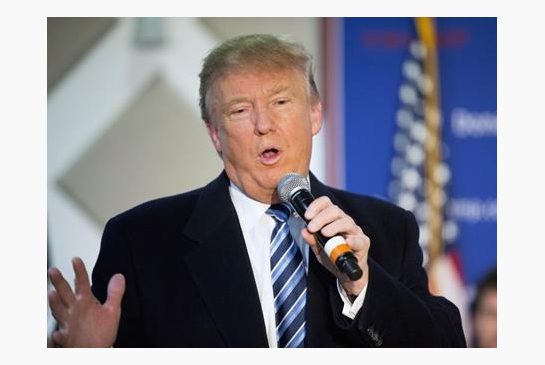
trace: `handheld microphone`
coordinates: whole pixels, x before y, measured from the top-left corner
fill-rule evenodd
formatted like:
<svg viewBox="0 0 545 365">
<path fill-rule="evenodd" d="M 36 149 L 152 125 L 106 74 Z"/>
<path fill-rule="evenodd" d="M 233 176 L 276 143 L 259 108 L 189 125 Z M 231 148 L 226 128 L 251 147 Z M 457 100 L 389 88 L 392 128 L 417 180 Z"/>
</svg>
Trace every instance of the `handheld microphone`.
<svg viewBox="0 0 545 365">
<path fill-rule="evenodd" d="M 363 273 L 357 262 L 357 259 L 352 252 L 342 236 L 337 236 L 326 238 L 319 231 L 313 234 L 316 239 L 323 248 L 327 255 L 340 271 L 346 274 L 350 280 L 354 281 L 360 279 Z M 287 173 L 280 181 L 277 186 L 278 194 L 282 202 L 290 204 L 303 220 L 308 224 L 310 222 L 303 216 L 308 207 L 316 198 L 311 194 L 309 185 L 305 177 L 297 173 Z"/>
</svg>

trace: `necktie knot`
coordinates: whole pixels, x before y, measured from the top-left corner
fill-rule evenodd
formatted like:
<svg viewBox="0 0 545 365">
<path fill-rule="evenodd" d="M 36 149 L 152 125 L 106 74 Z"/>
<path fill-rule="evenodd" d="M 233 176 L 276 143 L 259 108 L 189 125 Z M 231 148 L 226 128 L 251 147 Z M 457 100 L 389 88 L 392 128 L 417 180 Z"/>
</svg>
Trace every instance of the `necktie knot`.
<svg viewBox="0 0 545 365">
<path fill-rule="evenodd" d="M 267 211 L 267 214 L 271 215 L 274 219 L 281 223 L 286 222 L 291 214 L 291 209 L 287 204 L 283 203 L 277 203 L 279 204 L 274 204 L 269 207 Z"/>
</svg>

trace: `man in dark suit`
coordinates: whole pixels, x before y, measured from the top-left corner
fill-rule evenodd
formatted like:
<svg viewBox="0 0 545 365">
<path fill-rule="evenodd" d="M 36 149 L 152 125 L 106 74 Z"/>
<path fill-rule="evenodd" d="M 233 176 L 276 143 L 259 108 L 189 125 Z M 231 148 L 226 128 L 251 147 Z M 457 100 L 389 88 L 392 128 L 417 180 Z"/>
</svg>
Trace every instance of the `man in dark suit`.
<svg viewBox="0 0 545 365">
<path fill-rule="evenodd" d="M 271 36 L 253 35 L 232 39 L 214 49 L 205 59 L 201 75 L 200 99 L 201 112 L 214 146 L 226 168 L 214 181 L 204 187 L 190 192 L 145 203 L 111 219 L 105 229 L 91 287 L 81 259 L 75 259 L 76 284 L 74 293 L 57 269 L 51 269 L 49 274 L 55 289 L 48 294 L 52 311 L 61 325 L 52 338 L 60 346 L 221 347 L 413 347 L 466 346 L 457 308 L 444 298 L 430 295 L 419 244 L 417 223 L 411 213 L 383 201 L 330 188 L 320 183 L 309 171 L 313 136 L 320 131 L 322 124 L 321 102 L 313 77 L 310 58 L 301 46 Z M 277 183 L 289 171 L 306 176 L 316 199 L 304 214 L 309 226 L 296 214 L 288 212 L 282 224 L 270 212 L 278 207 Z M 342 236 L 354 254 L 363 273 L 360 279 L 352 281 L 332 264 L 313 235 L 319 231 L 325 237 Z M 277 289 L 277 267 L 269 255 L 276 242 L 286 242 L 299 259 L 297 283 Z M 295 288 L 302 290 L 285 315 L 278 298 L 288 297 Z M 275 235 L 283 229 L 289 232 L 277 241 Z"/>
</svg>

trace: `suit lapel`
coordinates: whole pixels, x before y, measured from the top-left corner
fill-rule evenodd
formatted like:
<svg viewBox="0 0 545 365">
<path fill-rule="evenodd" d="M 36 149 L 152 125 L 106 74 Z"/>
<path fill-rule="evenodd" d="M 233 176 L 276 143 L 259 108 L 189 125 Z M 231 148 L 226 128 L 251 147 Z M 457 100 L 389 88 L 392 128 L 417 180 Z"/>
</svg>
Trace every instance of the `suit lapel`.
<svg viewBox="0 0 545 365">
<path fill-rule="evenodd" d="M 228 347 L 267 347 L 268 345 L 261 306 L 250 262 L 237 216 L 229 195 L 227 177 L 224 173 L 204 188 L 183 234 L 199 243 L 195 249 L 187 253 L 183 258 L 204 301 Z"/>
<path fill-rule="evenodd" d="M 309 178 L 311 187 L 312 194 L 317 198 L 321 196 L 327 196 L 331 199 L 334 204 L 338 204 L 337 200 L 333 194 L 330 188 L 323 184 L 310 172 L 309 174 Z"/>
<path fill-rule="evenodd" d="M 268 343 L 260 302 L 250 262 L 237 216 L 229 195 L 228 187 L 229 181 L 224 173 L 203 189 L 192 215 L 185 228 L 184 234 L 199 245 L 183 256 L 183 263 L 188 267 L 194 282 L 200 293 L 227 346 L 232 347 L 267 347 Z M 309 263 L 307 318 L 307 333 L 306 346 L 319 347 L 332 344 L 330 323 L 329 286 L 335 284 L 334 277 L 310 254 Z M 310 179 L 312 192 L 316 196 L 328 195 L 335 204 L 339 204 L 329 188 L 319 182 L 311 172 Z"/>
</svg>

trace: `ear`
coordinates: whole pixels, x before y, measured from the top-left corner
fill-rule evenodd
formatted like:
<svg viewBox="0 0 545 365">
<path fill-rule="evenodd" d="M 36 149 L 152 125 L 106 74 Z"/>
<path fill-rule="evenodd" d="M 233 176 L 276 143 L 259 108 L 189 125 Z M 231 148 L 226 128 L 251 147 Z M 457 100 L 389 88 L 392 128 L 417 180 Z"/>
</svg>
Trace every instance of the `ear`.
<svg viewBox="0 0 545 365">
<path fill-rule="evenodd" d="M 317 134 L 321 129 L 322 125 L 322 105 L 320 101 L 321 100 L 317 100 L 311 103 L 311 111 L 310 115 L 311 121 L 312 134 L 313 136 Z"/>
<path fill-rule="evenodd" d="M 218 128 L 211 123 L 210 122 L 206 122 L 206 126 L 208 131 L 208 133 L 217 152 L 220 156 L 222 151 Z"/>
</svg>

